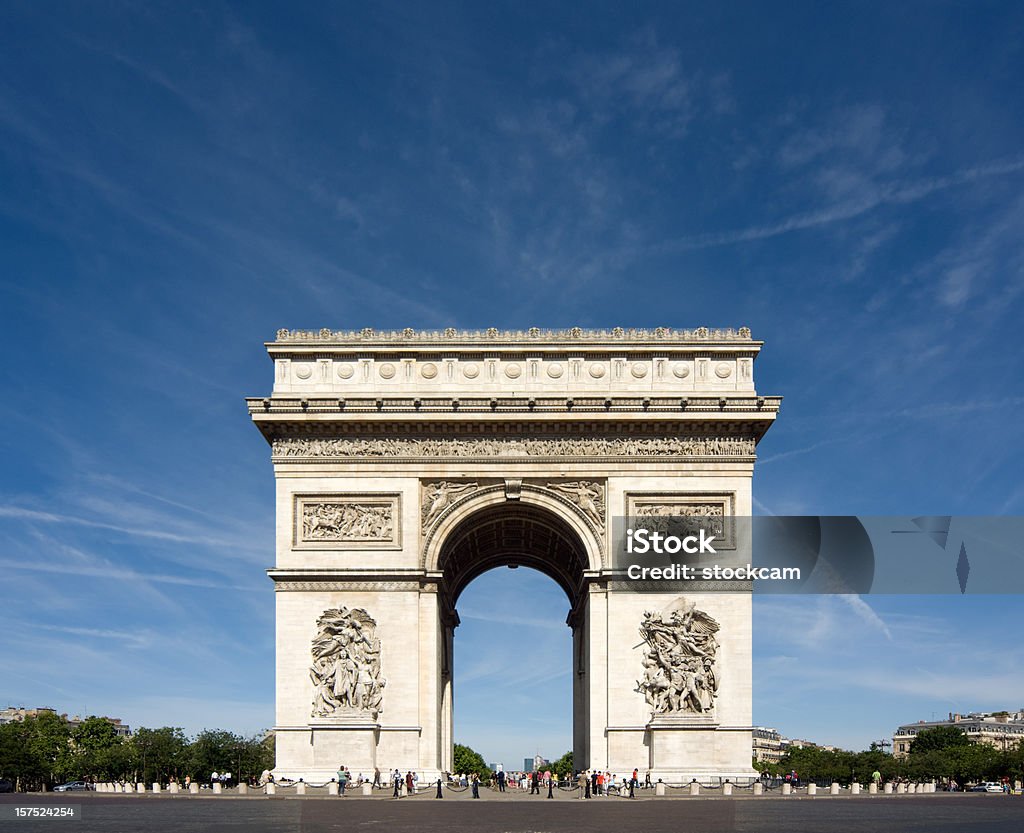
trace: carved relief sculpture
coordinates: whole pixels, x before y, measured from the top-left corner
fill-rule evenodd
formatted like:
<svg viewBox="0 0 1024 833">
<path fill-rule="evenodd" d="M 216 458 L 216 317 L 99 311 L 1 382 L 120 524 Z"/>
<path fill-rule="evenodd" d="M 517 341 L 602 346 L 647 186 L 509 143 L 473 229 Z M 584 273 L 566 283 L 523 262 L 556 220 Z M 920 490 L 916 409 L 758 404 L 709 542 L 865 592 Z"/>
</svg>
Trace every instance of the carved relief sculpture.
<svg viewBox="0 0 1024 833">
<path fill-rule="evenodd" d="M 302 504 L 302 538 L 306 541 L 391 541 L 394 537 L 394 504 L 330 503 L 318 502 Z"/>
<path fill-rule="evenodd" d="M 719 630 L 719 624 L 707 614 L 697 609 L 694 603 L 681 597 L 662 612 L 645 612 L 639 631 L 646 646 L 642 661 L 645 676 L 637 682 L 636 691 L 643 694 L 652 711 L 652 717 L 693 714 L 705 715 L 712 710 L 719 685 L 716 669 L 718 643 L 715 635 Z"/>
<path fill-rule="evenodd" d="M 569 498 L 599 530 L 604 530 L 604 488 L 602 484 L 588 481 L 577 481 L 565 483 L 548 483 L 546 487 Z"/>
<path fill-rule="evenodd" d="M 460 496 L 478 488 L 478 483 L 461 483 L 450 481 L 440 481 L 424 485 L 422 509 L 422 524 L 424 530 L 429 529 L 440 517 L 447 508 Z"/>
<path fill-rule="evenodd" d="M 317 622 L 318 632 L 312 643 L 313 662 L 310 673 L 314 688 L 312 711 L 314 718 L 369 713 L 375 720 L 380 710 L 386 681 L 381 677 L 381 648 L 379 639 L 375 635 L 376 622 L 364 610 L 343 607 L 324 611 Z"/>
<path fill-rule="evenodd" d="M 682 503 L 678 502 L 656 503 L 637 502 L 632 511 L 637 518 L 643 518 L 645 528 L 655 531 L 682 536 L 696 534 L 702 528 L 708 533 L 721 537 L 726 536 L 725 513 L 725 503 Z"/>
</svg>

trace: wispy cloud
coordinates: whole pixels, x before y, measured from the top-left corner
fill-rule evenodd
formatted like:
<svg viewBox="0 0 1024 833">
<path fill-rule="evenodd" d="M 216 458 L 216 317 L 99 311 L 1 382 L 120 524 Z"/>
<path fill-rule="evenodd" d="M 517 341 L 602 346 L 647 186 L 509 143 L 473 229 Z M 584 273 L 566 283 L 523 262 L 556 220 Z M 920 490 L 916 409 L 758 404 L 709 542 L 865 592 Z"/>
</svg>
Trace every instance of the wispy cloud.
<svg viewBox="0 0 1024 833">
<path fill-rule="evenodd" d="M 1024 170 L 1024 159 L 1008 159 L 960 170 L 950 175 L 882 184 L 868 194 L 810 211 L 797 213 L 773 222 L 734 230 L 681 237 L 651 247 L 651 251 L 662 253 L 710 248 L 765 239 L 848 220 L 858 217 L 885 205 L 906 204 L 919 201 L 937 192 L 995 177 L 1017 174 Z"/>
</svg>

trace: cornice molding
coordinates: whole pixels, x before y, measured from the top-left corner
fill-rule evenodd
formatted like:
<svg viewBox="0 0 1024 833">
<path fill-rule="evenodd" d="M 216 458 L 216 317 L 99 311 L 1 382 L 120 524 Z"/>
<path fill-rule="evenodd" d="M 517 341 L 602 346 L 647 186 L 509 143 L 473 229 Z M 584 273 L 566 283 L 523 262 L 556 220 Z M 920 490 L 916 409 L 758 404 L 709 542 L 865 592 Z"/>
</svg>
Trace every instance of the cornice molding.
<svg viewBox="0 0 1024 833">
<path fill-rule="evenodd" d="M 358 330 L 335 330 L 328 328 L 312 330 L 278 329 L 275 342 L 267 342 L 268 347 L 285 344 L 346 345 L 386 345 L 431 346 L 469 344 L 474 345 L 532 344 L 543 345 L 614 343 L 633 345 L 643 344 L 742 343 L 754 344 L 749 327 L 676 329 L 670 327 L 593 329 L 577 327 L 562 329 L 544 329 L 535 327 L 524 330 L 470 329 L 418 330 L 410 327 L 400 330 L 378 330 L 368 327 Z"/>
</svg>

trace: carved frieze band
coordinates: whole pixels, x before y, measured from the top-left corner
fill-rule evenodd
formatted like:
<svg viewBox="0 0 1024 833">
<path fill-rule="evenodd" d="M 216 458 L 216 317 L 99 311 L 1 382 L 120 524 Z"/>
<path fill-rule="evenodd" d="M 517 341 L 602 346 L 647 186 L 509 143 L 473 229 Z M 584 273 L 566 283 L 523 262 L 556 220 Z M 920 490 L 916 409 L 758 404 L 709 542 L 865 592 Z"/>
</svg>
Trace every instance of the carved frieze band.
<svg viewBox="0 0 1024 833">
<path fill-rule="evenodd" d="M 294 547 L 298 549 L 400 549 L 400 494 L 361 494 L 295 495 Z"/>
<path fill-rule="evenodd" d="M 310 592 L 371 591 L 403 591 L 412 588 L 428 592 L 432 590 L 432 585 L 420 586 L 418 578 L 407 581 L 355 581 L 299 580 L 275 581 L 274 586 L 275 592 Z"/>
<path fill-rule="evenodd" d="M 513 437 L 462 438 L 436 438 L 287 437 L 273 439 L 272 453 L 275 458 L 410 458 L 495 457 L 520 458 L 583 457 L 593 458 L 622 457 L 695 457 L 752 457 L 756 450 L 754 437 L 625 437 L 600 438 L 556 438 L 524 439 Z"/>
</svg>

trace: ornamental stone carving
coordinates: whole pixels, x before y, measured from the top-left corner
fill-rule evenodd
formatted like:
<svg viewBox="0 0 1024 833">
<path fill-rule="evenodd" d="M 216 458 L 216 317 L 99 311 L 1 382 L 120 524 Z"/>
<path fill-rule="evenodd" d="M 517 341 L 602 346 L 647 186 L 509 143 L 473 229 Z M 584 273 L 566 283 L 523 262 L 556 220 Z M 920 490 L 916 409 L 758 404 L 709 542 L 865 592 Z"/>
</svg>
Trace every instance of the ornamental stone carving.
<svg viewBox="0 0 1024 833">
<path fill-rule="evenodd" d="M 381 675 L 381 641 L 375 636 L 376 622 L 365 610 L 341 607 L 325 610 L 317 621 L 318 632 L 312 643 L 312 664 L 310 675 L 314 688 L 312 711 L 313 717 L 337 717 L 370 715 L 375 720 L 380 711 L 386 681 Z"/>
<path fill-rule="evenodd" d="M 421 513 L 423 531 L 429 529 L 457 499 L 479 488 L 479 484 L 475 482 L 469 483 L 462 483 L 455 481 L 439 481 L 431 483 L 424 484 Z"/>
<path fill-rule="evenodd" d="M 392 541 L 395 537 L 394 503 L 318 502 L 305 502 L 301 504 L 302 510 L 301 524 L 303 541 Z"/>
<path fill-rule="evenodd" d="M 752 457 L 756 451 L 753 437 L 699 437 L 683 438 L 676 436 L 638 437 L 574 437 L 533 439 L 501 436 L 469 438 L 422 438 L 302 437 L 286 437 L 273 439 L 273 456 L 281 458 L 375 458 L 390 457 L 413 458 L 486 457 L 540 458 L 564 457 Z"/>
<path fill-rule="evenodd" d="M 639 630 L 645 646 L 642 662 L 643 678 L 637 681 L 636 691 L 643 694 L 652 711 L 652 718 L 663 716 L 707 715 L 713 708 L 719 685 L 716 669 L 719 623 L 684 597 L 680 597 L 662 612 L 645 612 Z"/>
<path fill-rule="evenodd" d="M 558 493 L 567 498 L 596 526 L 598 530 L 603 532 L 605 525 L 605 515 L 604 484 L 595 482 L 581 480 L 570 482 L 552 482 L 547 484 L 547 488 Z"/>
<path fill-rule="evenodd" d="M 514 341 L 529 339 L 546 341 L 565 340 L 601 340 L 611 338 L 691 340 L 736 341 L 751 341 L 750 328 L 718 328 L 676 329 L 661 327 L 653 329 L 616 327 L 609 330 L 574 328 L 559 330 L 544 330 L 537 328 L 499 331 L 496 327 L 482 330 L 459 330 L 449 327 L 441 331 L 416 331 L 409 328 L 398 331 L 377 331 L 373 328 L 364 328 L 358 331 L 333 330 L 329 328 L 314 330 L 299 330 L 279 329 L 276 333 L 276 342 L 298 342 L 313 341 L 330 342 L 361 341 L 384 342 L 398 340 L 413 340 L 434 341 L 442 338 L 475 341 L 500 339 Z"/>
</svg>

